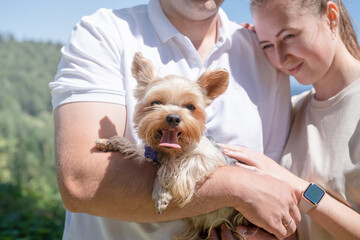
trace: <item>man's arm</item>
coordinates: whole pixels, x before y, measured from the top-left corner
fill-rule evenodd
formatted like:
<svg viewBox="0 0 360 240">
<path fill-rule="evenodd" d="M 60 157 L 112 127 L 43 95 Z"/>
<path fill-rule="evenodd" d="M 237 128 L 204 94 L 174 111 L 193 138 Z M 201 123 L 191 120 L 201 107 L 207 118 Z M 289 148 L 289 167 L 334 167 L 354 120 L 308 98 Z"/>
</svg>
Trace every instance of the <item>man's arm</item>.
<svg viewBox="0 0 360 240">
<path fill-rule="evenodd" d="M 83 102 L 66 104 L 56 108 L 54 114 L 55 122 L 56 162 L 59 187 L 66 208 L 73 212 L 83 212 L 99 216 L 129 221 L 144 222 L 153 222 L 178 219 L 211 211 L 226 205 L 214 202 L 209 208 L 198 206 L 194 209 L 183 210 L 183 209 L 169 207 L 163 214 L 159 215 L 155 210 L 155 206 L 151 196 L 154 181 L 157 169 L 154 165 L 134 159 L 122 159 L 120 154 L 116 152 L 98 152 L 94 143 L 96 139 L 109 137 L 124 134 L 126 118 L 126 107 L 121 105 L 105 103 Z"/>
<path fill-rule="evenodd" d="M 55 126 L 56 162 L 59 187 L 66 208 L 73 212 L 82 212 L 99 216 L 127 221 L 144 222 L 158 222 L 185 218 L 210 212 L 220 208 L 230 206 L 236 207 L 251 221 L 280 237 L 290 234 L 292 230 L 286 229 L 283 225 L 290 217 L 296 202 L 292 189 L 286 184 L 269 176 L 261 176 L 243 168 L 228 166 L 217 169 L 208 179 L 198 186 L 197 193 L 191 203 L 181 209 L 170 203 L 169 207 L 161 214 L 156 213 L 151 195 L 157 168 L 150 163 L 129 159 L 121 159 L 120 153 L 108 152 L 97 152 L 94 142 L 99 137 L 103 138 L 124 134 L 126 119 L 126 107 L 118 104 L 87 102 L 79 102 L 62 105 L 54 110 Z"/>
<path fill-rule="evenodd" d="M 59 188 L 66 208 L 73 212 L 83 212 L 99 216 L 131 221 L 150 220 L 149 216 L 157 216 L 150 206 L 152 202 L 151 195 L 152 183 L 154 179 L 156 168 L 147 163 L 129 160 L 123 161 L 119 153 L 111 152 L 99 152 L 95 147 L 95 139 L 124 134 L 126 119 L 126 109 L 123 105 L 104 103 L 84 102 L 61 105 L 54 110 L 55 129 L 55 145 L 57 173 Z"/>
</svg>

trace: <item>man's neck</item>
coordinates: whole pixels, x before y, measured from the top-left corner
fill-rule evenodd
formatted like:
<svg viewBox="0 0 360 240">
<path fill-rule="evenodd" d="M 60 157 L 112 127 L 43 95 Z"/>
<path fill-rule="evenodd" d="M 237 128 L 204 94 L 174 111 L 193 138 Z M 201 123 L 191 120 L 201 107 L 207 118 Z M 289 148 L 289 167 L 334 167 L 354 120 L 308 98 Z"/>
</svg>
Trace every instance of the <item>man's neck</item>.
<svg viewBox="0 0 360 240">
<path fill-rule="evenodd" d="M 217 40 L 217 36 L 218 32 L 217 33 L 219 17 L 218 13 L 206 19 L 202 20 L 197 20 L 199 21 L 188 19 L 184 19 L 183 17 L 169 14 L 165 13 L 169 20 L 179 32 L 188 37 L 193 44 L 195 48 L 198 52 L 203 62 L 205 61 Z"/>
<path fill-rule="evenodd" d="M 218 15 L 217 15 L 203 21 L 185 23 L 185 21 L 181 24 L 177 24 L 175 23 L 174 25 L 181 33 L 189 38 L 197 50 L 201 48 L 205 41 L 206 42 L 211 42 L 213 45 L 216 41 L 217 35 L 217 31 Z"/>
<path fill-rule="evenodd" d="M 217 40 L 218 34 L 218 16 L 216 16 L 208 26 L 207 26 L 196 28 L 191 29 L 188 35 L 187 35 L 192 42 L 194 46 L 198 52 L 202 61 L 202 63 L 204 63 L 211 51 Z"/>
</svg>

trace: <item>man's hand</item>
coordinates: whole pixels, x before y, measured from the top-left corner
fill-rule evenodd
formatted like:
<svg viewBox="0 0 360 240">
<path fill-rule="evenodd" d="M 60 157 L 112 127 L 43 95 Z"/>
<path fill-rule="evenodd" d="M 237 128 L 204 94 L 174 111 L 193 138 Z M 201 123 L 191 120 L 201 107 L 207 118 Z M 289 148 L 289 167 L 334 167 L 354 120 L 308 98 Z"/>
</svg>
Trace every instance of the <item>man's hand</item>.
<svg viewBox="0 0 360 240">
<path fill-rule="evenodd" d="M 221 205 L 232 206 L 242 214 L 247 220 L 274 235 L 278 238 L 283 238 L 291 235 L 296 229 L 296 223 L 300 221 L 301 217 L 297 204 L 297 200 L 293 188 L 285 182 L 266 174 L 246 168 L 230 166 L 225 166 L 217 169 L 202 185 L 198 190 L 198 196 L 204 196 L 203 190 L 215 194 L 208 194 L 208 196 L 219 197 L 222 201 Z M 202 201 L 213 203 L 212 199 L 202 197 Z"/>
<path fill-rule="evenodd" d="M 291 186 L 285 182 L 284 182 L 269 175 L 256 172 L 253 172 L 248 182 L 251 186 L 247 188 L 243 197 L 243 203 L 238 207 L 235 208 L 244 215 L 247 220 L 273 234 L 278 238 L 282 238 L 292 235 L 296 230 L 296 223 L 301 220 L 301 215 L 297 205 L 297 200 L 294 192 Z"/>
<path fill-rule="evenodd" d="M 289 236 L 296 231 L 296 225 L 301 219 L 301 215 L 297 205 L 302 189 L 307 186 L 307 182 L 299 178 L 263 154 L 249 150 L 243 147 L 220 144 L 225 154 L 239 161 L 238 166 L 254 173 L 250 181 L 253 188 L 249 188 L 248 201 L 244 200 L 249 204 L 245 208 L 243 203 L 240 208 L 237 208 L 249 221 L 263 228 L 277 237 L 282 238 Z"/>
</svg>

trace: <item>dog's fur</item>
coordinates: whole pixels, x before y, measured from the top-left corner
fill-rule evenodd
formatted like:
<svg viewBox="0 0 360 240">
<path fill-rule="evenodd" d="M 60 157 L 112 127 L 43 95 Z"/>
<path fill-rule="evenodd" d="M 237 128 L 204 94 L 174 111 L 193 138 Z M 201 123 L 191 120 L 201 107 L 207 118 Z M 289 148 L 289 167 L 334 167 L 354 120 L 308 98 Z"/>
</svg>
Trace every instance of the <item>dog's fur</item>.
<svg viewBox="0 0 360 240">
<path fill-rule="evenodd" d="M 204 135 L 206 119 L 205 108 L 216 98 L 225 92 L 228 86 L 229 76 L 226 70 L 207 71 L 195 82 L 182 77 L 171 75 L 161 78 L 155 76 L 152 64 L 139 53 L 136 53 L 133 61 L 132 72 L 138 83 L 134 95 L 137 100 L 134 116 L 134 123 L 139 137 L 157 153 L 159 167 L 153 188 L 152 198 L 154 199 L 157 212 L 162 213 L 167 207 L 170 201 L 175 201 L 181 208 L 189 203 L 195 193 L 196 184 L 211 174 L 217 167 L 229 164 L 219 148 Z M 186 219 L 188 228 L 180 238 L 185 239 L 208 239 L 211 228 L 216 228 L 225 222 L 235 234 L 235 227 L 243 223 L 242 215 L 230 207 L 221 209 L 211 213 Z M 100 139 L 95 142 L 99 149 L 105 151 L 119 151 L 131 157 L 144 158 L 144 147 L 137 147 L 124 138 L 116 136 L 110 139 Z"/>
</svg>

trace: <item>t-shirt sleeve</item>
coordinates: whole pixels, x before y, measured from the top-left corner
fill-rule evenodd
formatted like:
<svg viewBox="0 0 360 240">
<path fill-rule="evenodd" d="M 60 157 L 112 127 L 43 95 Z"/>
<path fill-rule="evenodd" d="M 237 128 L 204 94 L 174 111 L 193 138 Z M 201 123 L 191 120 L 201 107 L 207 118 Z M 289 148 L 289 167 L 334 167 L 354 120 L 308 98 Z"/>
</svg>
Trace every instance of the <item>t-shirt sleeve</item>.
<svg viewBox="0 0 360 240">
<path fill-rule="evenodd" d="M 60 105 L 71 102 L 88 101 L 104 102 L 121 104 L 125 105 L 125 94 L 123 80 L 123 75 L 121 71 L 121 43 L 111 28 L 111 24 L 106 24 L 106 21 L 110 22 L 107 11 L 101 10 L 91 16 L 85 17 L 74 27 L 68 43 L 61 49 L 62 57 L 54 81 L 48 85 L 51 89 L 53 109 Z"/>
<path fill-rule="evenodd" d="M 285 146 L 289 131 L 290 127 L 291 107 L 290 96 L 290 89 L 289 80 L 288 76 L 276 70 L 272 69 L 273 73 L 276 77 L 274 77 L 268 85 L 268 89 L 267 96 L 269 102 L 265 104 L 265 107 L 261 107 L 262 115 L 269 116 L 265 118 L 263 116 L 263 127 L 264 149 L 264 154 L 268 156 L 277 162 L 279 162 L 283 152 Z"/>
</svg>

